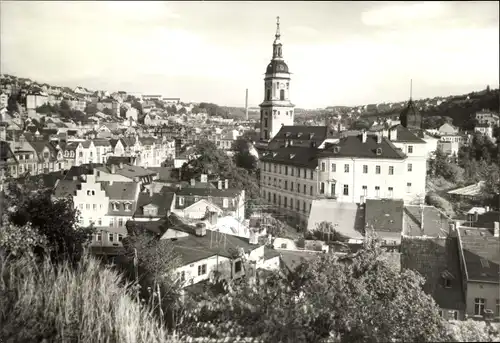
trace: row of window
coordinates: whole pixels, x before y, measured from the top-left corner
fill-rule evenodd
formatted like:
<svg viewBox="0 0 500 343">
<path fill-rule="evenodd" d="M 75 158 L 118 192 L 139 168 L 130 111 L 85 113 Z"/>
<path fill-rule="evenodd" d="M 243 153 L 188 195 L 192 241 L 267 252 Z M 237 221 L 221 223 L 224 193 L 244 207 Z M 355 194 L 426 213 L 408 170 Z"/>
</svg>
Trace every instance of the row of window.
<svg viewBox="0 0 500 343">
<path fill-rule="evenodd" d="M 108 242 L 122 242 L 124 235 L 122 234 L 111 233 L 107 233 L 107 238 Z M 102 242 L 102 235 L 104 235 L 100 232 L 99 232 L 95 234 L 95 242 Z"/>
<path fill-rule="evenodd" d="M 84 208 L 89 211 L 91 210 L 95 211 L 98 209 L 98 205 L 96 204 L 86 204 L 80 203 L 78 206 L 80 210 L 83 210 Z M 123 203 L 123 209 L 126 211 L 131 211 L 132 209 L 132 205 L 130 202 L 127 202 Z M 120 203 L 116 202 L 112 202 L 111 205 L 113 211 L 119 211 L 120 209 Z M 103 209 L 103 204 L 99 204 L 99 211 Z M 87 194 L 90 192 L 94 192 L 92 195 L 95 195 L 95 192 L 90 190 L 86 192 L 88 193 Z"/>
<path fill-rule="evenodd" d="M 273 172 L 277 174 L 281 174 L 299 177 L 301 177 L 305 179 L 309 178 L 310 180 L 314 180 L 314 174 L 313 170 L 308 169 L 283 165 L 268 163 L 263 164 L 264 171 Z"/>
<path fill-rule="evenodd" d="M 475 298 L 474 305 L 474 315 L 476 316 L 480 316 L 484 315 L 484 312 L 486 308 L 486 299 L 482 298 Z M 496 302 L 495 315 L 496 317 L 500 317 L 500 299 L 497 299 Z"/>
<path fill-rule="evenodd" d="M 324 172 L 328 171 L 327 168 L 326 162 L 321 162 L 321 171 Z M 336 173 L 337 171 L 337 167 L 335 163 L 332 163 L 331 166 L 330 172 Z M 362 170 L 363 170 L 363 174 L 368 174 L 369 169 L 369 165 L 363 165 Z M 394 167 L 389 165 L 388 170 L 388 175 L 394 175 Z M 350 165 L 348 164 L 344 164 L 344 173 L 349 173 L 350 171 Z M 375 173 L 377 174 L 381 174 L 381 166 L 376 164 L 375 169 Z M 408 172 L 412 172 L 412 164 L 410 163 L 408 164 L 407 165 L 407 170 Z"/>
<path fill-rule="evenodd" d="M 284 208 L 289 208 L 290 210 L 294 210 L 294 203 L 293 198 L 290 197 L 290 202 L 286 196 L 278 195 L 275 193 L 267 192 L 267 200 L 268 202 Z M 306 212 L 310 211 L 312 204 L 306 205 L 306 201 L 302 200 L 296 199 L 295 204 L 295 211 L 301 211 Z M 266 198 L 266 192 L 263 190 L 263 197 Z"/>
<path fill-rule="evenodd" d="M 93 224 L 99 227 L 103 226 L 102 218 L 98 218 L 95 220 L 89 217 L 88 222 L 89 225 Z M 119 217 L 116 221 L 116 227 L 123 227 L 126 222 L 127 221 L 123 218 Z M 114 217 L 110 217 L 109 222 L 109 227 L 115 227 L 115 219 Z M 83 217 L 79 217 L 79 223 L 82 227 L 83 226 L 85 225 L 85 221 Z"/>
<path fill-rule="evenodd" d="M 349 185 L 345 184 L 343 186 L 342 193 L 345 197 L 349 195 Z M 392 187 L 388 187 L 387 192 L 387 196 L 388 198 L 392 198 L 394 194 L 394 188 Z M 326 187 L 324 182 L 320 182 L 320 188 L 319 193 L 321 194 L 325 194 Z M 336 185 L 337 184 L 333 183 L 329 186 L 331 187 L 330 192 L 330 194 L 335 195 L 336 193 Z M 367 197 L 368 195 L 368 185 L 364 185 L 362 186 L 363 196 Z M 380 191 L 380 186 L 375 186 L 374 189 L 375 193 L 375 197 L 379 197 L 381 196 Z M 411 190 L 412 184 L 408 182 L 406 192 L 411 194 Z"/>
<path fill-rule="evenodd" d="M 297 191 L 295 192 L 301 193 L 301 190 L 303 194 L 307 194 L 307 185 L 303 184 L 301 189 L 301 185 L 300 183 L 295 183 L 295 189 L 294 187 L 294 183 L 292 180 L 290 183 L 290 188 L 288 188 L 288 180 L 284 180 L 284 190 Z M 282 181 L 281 179 L 273 178 L 273 182 L 272 185 L 275 187 L 282 188 Z M 309 195 L 313 195 L 314 194 L 314 190 L 313 186 L 309 186 Z M 267 177 L 267 183 L 270 187 L 271 186 L 271 177 Z M 265 183 L 266 178 L 264 175 L 264 185 Z"/>
</svg>

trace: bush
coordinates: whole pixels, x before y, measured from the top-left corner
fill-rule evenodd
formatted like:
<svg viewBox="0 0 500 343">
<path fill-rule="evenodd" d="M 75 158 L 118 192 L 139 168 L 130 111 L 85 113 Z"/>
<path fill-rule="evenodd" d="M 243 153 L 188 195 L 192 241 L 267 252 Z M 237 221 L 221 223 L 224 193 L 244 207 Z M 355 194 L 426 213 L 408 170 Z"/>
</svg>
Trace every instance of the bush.
<svg viewBox="0 0 500 343">
<path fill-rule="evenodd" d="M 430 192 L 430 193 L 426 195 L 426 203 L 431 206 L 433 206 L 444 211 L 448 216 L 453 216 L 454 214 L 453 207 L 451 203 L 437 194 L 433 192 Z"/>
<path fill-rule="evenodd" d="M 116 271 L 102 266 L 98 260 L 85 256 L 74 269 L 66 262 L 56 266 L 47 259 L 40 265 L 28 257 L 14 259 L 1 254 L 0 259 L 1 286 L 0 295 L 0 338 L 7 342 L 40 342 L 45 340 L 49 342 L 117 342 L 129 343 L 142 342 L 166 342 L 166 330 L 154 320 L 152 314 L 142 306 L 134 301 L 128 284 L 123 285 L 121 277 Z"/>
</svg>

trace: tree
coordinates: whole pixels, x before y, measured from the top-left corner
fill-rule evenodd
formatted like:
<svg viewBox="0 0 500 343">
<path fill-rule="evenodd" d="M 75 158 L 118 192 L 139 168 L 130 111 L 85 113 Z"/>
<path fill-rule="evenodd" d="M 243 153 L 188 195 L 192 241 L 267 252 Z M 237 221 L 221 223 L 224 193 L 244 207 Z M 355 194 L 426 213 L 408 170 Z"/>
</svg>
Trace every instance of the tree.
<svg viewBox="0 0 500 343">
<path fill-rule="evenodd" d="M 108 116 L 113 116 L 114 114 L 114 112 L 110 109 L 106 107 L 107 108 L 104 108 L 102 112 Z"/>
<path fill-rule="evenodd" d="M 181 115 L 183 115 L 187 114 L 187 111 L 185 107 L 183 107 L 179 109 L 177 113 Z"/>
<path fill-rule="evenodd" d="M 139 115 L 142 116 L 143 114 L 143 107 L 141 103 L 137 100 L 135 99 L 132 103 L 132 107 L 137 109 Z"/>
<path fill-rule="evenodd" d="M 10 95 L 8 99 L 7 108 L 7 110 L 11 113 L 19 113 L 20 111 L 20 106 L 16 95 Z"/>
<path fill-rule="evenodd" d="M 235 151 L 234 160 L 237 166 L 245 169 L 251 172 L 255 172 L 258 167 L 258 158 L 251 154 L 250 148 L 250 143 L 246 140 L 241 138 L 234 141 L 233 144 L 232 150 Z"/>
<path fill-rule="evenodd" d="M 164 101 L 156 100 L 153 102 L 155 103 L 155 107 L 161 109 L 165 109 L 165 106 L 163 102 Z"/>
<path fill-rule="evenodd" d="M 411 270 L 400 271 L 392 266 L 377 243 L 372 242 L 355 254 L 351 254 L 345 257 L 338 257 L 332 254 L 320 254 L 314 259 L 303 263 L 286 275 L 275 273 L 264 280 L 257 280 L 257 285 L 247 281 L 230 285 L 229 292 L 206 302 L 198 311 L 193 311 L 193 316 L 200 325 L 186 325 L 186 331 L 215 335 L 222 333 L 231 332 L 233 336 L 242 335 L 257 337 L 267 342 L 349 342 L 391 342 L 442 341 L 445 328 L 433 299 L 422 290 L 424 279 Z M 197 330 L 200 326 L 206 330 Z"/>
<path fill-rule="evenodd" d="M 88 103 L 84 111 L 87 115 L 91 116 L 95 115 L 98 111 L 97 105 L 93 103 Z"/>
<path fill-rule="evenodd" d="M 77 221 L 78 211 L 69 198 L 61 199 L 52 199 L 50 191 L 26 179 L 18 179 L 7 183 L 4 202 L 5 208 L 9 209 L 5 218 L 6 227 L 4 234 L 13 226 L 21 228 L 30 227 L 36 234 L 32 239 L 39 237 L 47 244 L 41 245 L 35 245 L 34 251 L 36 255 L 49 254 L 53 261 L 59 262 L 65 260 L 76 263 L 81 257 L 85 246 L 90 240 L 94 231 L 94 227 L 80 227 Z M 24 244 L 23 241 L 17 244 Z"/>
<path fill-rule="evenodd" d="M 475 321 L 470 319 L 465 321 L 454 321 L 450 322 L 448 326 L 449 334 L 450 341 L 455 342 L 500 342 L 500 329 L 498 324 L 487 323 L 483 321 Z"/>
<path fill-rule="evenodd" d="M 456 165 L 450 162 L 447 155 L 441 150 L 443 149 L 438 148 L 435 153 L 435 158 L 431 162 L 431 174 L 435 176 L 440 176 L 449 181 L 454 182 L 456 181 L 458 176 L 459 172 Z"/>
</svg>

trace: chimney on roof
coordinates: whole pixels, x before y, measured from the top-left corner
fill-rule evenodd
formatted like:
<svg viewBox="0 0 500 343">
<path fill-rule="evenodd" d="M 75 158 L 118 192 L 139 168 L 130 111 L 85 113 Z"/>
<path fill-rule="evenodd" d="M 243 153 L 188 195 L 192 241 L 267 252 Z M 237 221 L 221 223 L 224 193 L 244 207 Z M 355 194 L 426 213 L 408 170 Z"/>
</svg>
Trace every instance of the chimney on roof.
<svg viewBox="0 0 500 343">
<path fill-rule="evenodd" d="M 367 138 L 367 134 L 366 130 L 362 130 L 362 143 L 366 143 Z"/>
<path fill-rule="evenodd" d="M 456 234 L 456 227 L 454 223 L 449 223 L 449 233 L 448 231 L 449 236 L 455 236 Z"/>
<path fill-rule="evenodd" d="M 381 144 L 382 142 L 382 134 L 383 133 L 379 132 L 377 134 L 377 144 Z"/>
<path fill-rule="evenodd" d="M 223 188 L 222 180 L 218 180 L 217 189 L 223 189 L 222 186 Z"/>
<path fill-rule="evenodd" d="M 116 167 L 113 163 L 110 168 L 111 170 L 111 174 L 115 174 L 116 172 Z"/>
<path fill-rule="evenodd" d="M 424 208 L 425 208 L 423 204 L 422 203 L 420 207 L 421 211 L 420 226 L 422 233 L 424 229 Z"/>
<path fill-rule="evenodd" d="M 494 222 L 494 237 L 499 238 L 500 236 L 500 222 L 496 221 L 498 222 Z"/>
<path fill-rule="evenodd" d="M 490 212 L 490 207 L 488 206 L 485 207 L 485 212 Z"/>
<path fill-rule="evenodd" d="M 258 237 L 255 231 L 256 230 L 250 230 L 249 240 L 249 244 L 253 245 L 257 245 L 258 243 Z"/>
<path fill-rule="evenodd" d="M 109 183 L 110 186 L 113 185 L 113 180 L 110 180 Z"/>
<path fill-rule="evenodd" d="M 73 176 L 73 181 L 77 181 L 78 180 L 78 176 L 74 175 L 76 176 Z"/>
<path fill-rule="evenodd" d="M 123 169 L 124 165 L 123 162 L 120 162 L 119 165 L 119 169 Z"/>
<path fill-rule="evenodd" d="M 382 136 L 388 138 L 389 138 L 389 130 L 387 128 L 383 128 L 382 132 Z"/>
<path fill-rule="evenodd" d="M 227 179 L 225 179 L 224 184 L 224 189 L 228 189 L 229 187 L 228 188 L 229 184 L 229 180 Z"/>
<path fill-rule="evenodd" d="M 392 141 L 396 141 L 397 139 L 397 128 L 395 127 L 390 130 L 390 134 L 389 139 Z"/>
<path fill-rule="evenodd" d="M 190 185 L 193 186 L 195 186 L 195 180 L 193 177 L 190 181 Z"/>
<path fill-rule="evenodd" d="M 149 196 L 152 197 L 154 193 L 153 189 L 153 185 L 150 185 L 149 192 Z"/>
</svg>

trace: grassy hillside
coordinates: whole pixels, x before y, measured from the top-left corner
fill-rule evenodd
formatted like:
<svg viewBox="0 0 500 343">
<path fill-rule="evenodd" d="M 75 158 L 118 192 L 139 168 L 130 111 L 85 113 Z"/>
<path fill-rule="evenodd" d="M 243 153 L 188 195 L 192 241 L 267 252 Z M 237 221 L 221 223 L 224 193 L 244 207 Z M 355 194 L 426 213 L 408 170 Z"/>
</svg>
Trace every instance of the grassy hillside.
<svg viewBox="0 0 500 343">
<path fill-rule="evenodd" d="M 0 342 L 110 342 L 133 343 L 147 342 L 155 343 L 166 342 L 166 332 L 146 308 L 135 301 L 127 286 L 122 284 L 120 275 L 112 269 L 103 267 L 98 260 L 86 256 L 73 271 L 67 263 L 59 267 L 47 262 L 37 266 L 30 258 L 22 258 L 18 260 L 11 260 L 0 254 Z"/>
</svg>

